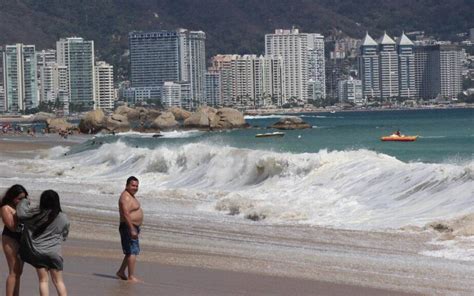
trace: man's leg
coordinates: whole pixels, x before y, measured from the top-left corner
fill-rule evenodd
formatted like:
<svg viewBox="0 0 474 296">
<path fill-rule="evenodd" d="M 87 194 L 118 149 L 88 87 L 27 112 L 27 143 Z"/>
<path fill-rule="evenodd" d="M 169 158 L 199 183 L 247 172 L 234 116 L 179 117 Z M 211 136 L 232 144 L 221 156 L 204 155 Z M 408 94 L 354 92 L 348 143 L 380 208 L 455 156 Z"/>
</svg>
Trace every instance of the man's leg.
<svg viewBox="0 0 474 296">
<path fill-rule="evenodd" d="M 125 255 L 123 259 L 122 263 L 119 269 L 116 274 L 117 276 L 118 277 L 123 280 L 127 280 L 128 279 L 125 273 L 125 269 L 127 268 L 128 264 L 128 258 L 131 256 L 129 255 Z"/>
<path fill-rule="evenodd" d="M 135 277 L 135 271 L 136 259 L 136 255 L 132 255 L 129 255 L 127 262 L 128 268 L 128 281 L 137 283 L 142 281 Z"/>
</svg>

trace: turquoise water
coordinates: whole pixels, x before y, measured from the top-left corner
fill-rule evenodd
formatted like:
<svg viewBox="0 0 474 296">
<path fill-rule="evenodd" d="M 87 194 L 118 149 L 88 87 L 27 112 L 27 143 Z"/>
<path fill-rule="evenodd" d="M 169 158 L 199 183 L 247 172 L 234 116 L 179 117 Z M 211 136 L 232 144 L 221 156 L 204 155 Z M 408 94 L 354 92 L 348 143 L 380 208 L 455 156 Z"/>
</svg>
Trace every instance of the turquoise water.
<svg viewBox="0 0 474 296">
<path fill-rule="evenodd" d="M 314 153 L 324 149 L 331 151 L 343 151 L 364 149 L 383 153 L 395 157 L 400 160 L 408 162 L 418 161 L 430 163 L 458 163 L 472 160 L 474 148 L 474 109 L 446 109 L 442 110 L 421 110 L 350 112 L 307 114 L 299 115 L 314 128 L 310 129 L 286 131 L 283 138 L 255 138 L 255 134 L 274 131 L 266 128 L 277 121 L 281 115 L 258 117 L 250 117 L 245 120 L 255 128 L 228 131 L 192 133 L 181 136 L 164 137 L 160 138 L 140 137 L 135 135 L 109 136 L 103 137 L 101 141 L 110 143 L 120 139 L 132 146 L 152 148 L 164 145 L 179 146 L 184 144 L 201 142 L 232 147 L 295 153 Z M 380 136 L 389 135 L 398 129 L 405 135 L 419 135 L 418 141 L 413 142 L 380 142 Z"/>
</svg>

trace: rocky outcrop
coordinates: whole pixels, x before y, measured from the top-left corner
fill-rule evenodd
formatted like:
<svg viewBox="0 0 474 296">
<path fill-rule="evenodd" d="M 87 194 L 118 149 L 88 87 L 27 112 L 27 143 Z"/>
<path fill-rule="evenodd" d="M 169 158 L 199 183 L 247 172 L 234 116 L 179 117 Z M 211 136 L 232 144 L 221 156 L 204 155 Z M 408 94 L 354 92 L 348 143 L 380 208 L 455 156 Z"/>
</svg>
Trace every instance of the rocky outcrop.
<svg viewBox="0 0 474 296">
<path fill-rule="evenodd" d="M 101 109 L 97 109 L 89 112 L 84 115 L 79 124 L 79 128 L 80 132 L 85 133 L 96 133 L 107 127 L 106 126 L 105 124 L 106 119 L 104 114 L 102 110 Z"/>
<path fill-rule="evenodd" d="M 205 106 L 200 108 L 195 112 L 190 115 L 184 122 L 184 127 L 189 128 L 209 129 L 216 125 L 219 119 L 216 116 L 217 110 L 213 108 Z"/>
<path fill-rule="evenodd" d="M 114 114 L 116 114 L 124 116 L 130 121 L 139 120 L 140 116 L 140 110 L 138 109 L 131 108 L 127 106 L 120 106 L 115 110 Z"/>
<path fill-rule="evenodd" d="M 219 120 L 216 127 L 214 128 L 223 129 L 228 129 L 245 127 L 247 125 L 245 121 L 244 117 L 242 113 L 235 109 L 229 108 L 222 108 L 218 110 L 216 114 L 219 118 Z"/>
<path fill-rule="evenodd" d="M 117 132 L 121 132 L 130 130 L 130 124 L 127 117 L 125 115 L 117 114 L 111 114 L 113 115 L 107 117 L 105 121 L 105 128 L 109 131 Z"/>
<path fill-rule="evenodd" d="M 156 129 L 163 130 L 167 130 L 176 128 L 180 125 L 179 124 L 176 120 L 174 115 L 170 112 L 163 112 L 162 114 L 155 119 L 151 125 L 151 127 Z"/>
<path fill-rule="evenodd" d="M 73 129 L 75 129 L 75 127 L 72 123 L 66 122 L 68 121 L 64 118 L 50 118 L 46 119 L 46 127 L 47 131 L 54 133 L 56 133 L 60 131 L 65 131 Z"/>
<path fill-rule="evenodd" d="M 283 130 L 303 129 L 312 128 L 310 127 L 312 126 L 305 122 L 300 118 L 295 116 L 288 116 L 284 117 L 281 117 L 279 121 L 271 126 L 271 128 L 273 128 Z"/>
<path fill-rule="evenodd" d="M 183 121 L 187 119 L 191 116 L 192 113 L 178 107 L 173 107 L 168 110 L 168 111 L 172 113 L 177 121 Z"/>
<path fill-rule="evenodd" d="M 217 110 L 213 108 L 209 107 L 201 107 L 194 113 L 192 113 L 190 117 L 184 121 L 184 127 L 189 128 L 212 129 L 224 129 L 239 128 L 247 126 L 244 117 L 242 113 L 235 109 L 229 108 L 222 108 Z"/>
</svg>

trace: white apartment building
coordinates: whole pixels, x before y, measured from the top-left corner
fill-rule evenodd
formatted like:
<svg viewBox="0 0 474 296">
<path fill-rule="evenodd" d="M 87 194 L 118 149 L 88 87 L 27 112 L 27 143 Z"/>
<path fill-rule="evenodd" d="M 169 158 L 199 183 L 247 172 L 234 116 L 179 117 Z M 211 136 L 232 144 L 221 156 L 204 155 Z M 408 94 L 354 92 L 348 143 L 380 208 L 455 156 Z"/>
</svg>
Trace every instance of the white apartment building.
<svg viewBox="0 0 474 296">
<path fill-rule="evenodd" d="M 286 103 L 289 99 L 296 100 L 302 103 L 306 103 L 308 99 L 309 80 L 311 80 L 313 90 L 315 84 L 321 87 L 317 94 L 312 93 L 313 96 L 318 95 L 325 96 L 325 81 L 324 58 L 324 43 L 322 35 L 313 33 L 300 33 L 298 29 L 285 30 L 281 29 L 277 29 L 274 34 L 265 34 L 265 54 L 282 58 L 282 104 Z"/>
<path fill-rule="evenodd" d="M 189 82 L 178 82 L 164 81 L 162 89 L 161 100 L 163 107 L 168 108 L 173 107 L 190 108 L 191 102 L 191 86 Z"/>
<path fill-rule="evenodd" d="M 352 103 L 356 105 L 363 105 L 366 103 L 366 99 L 364 99 L 362 89 L 362 81 L 350 77 L 346 80 L 342 80 L 338 82 L 338 97 L 341 102 L 345 102 Z"/>
<path fill-rule="evenodd" d="M 95 65 L 95 109 L 99 108 L 107 110 L 113 110 L 114 108 L 115 95 L 114 86 L 113 70 L 113 66 L 103 61 L 98 61 Z"/>
<path fill-rule="evenodd" d="M 265 105 L 277 104 L 281 105 L 282 71 L 282 62 L 280 57 L 249 55 L 218 55 L 212 58 L 213 70 L 219 71 L 221 80 L 222 99 L 223 105 L 243 108 L 250 107 L 257 107 Z"/>
</svg>

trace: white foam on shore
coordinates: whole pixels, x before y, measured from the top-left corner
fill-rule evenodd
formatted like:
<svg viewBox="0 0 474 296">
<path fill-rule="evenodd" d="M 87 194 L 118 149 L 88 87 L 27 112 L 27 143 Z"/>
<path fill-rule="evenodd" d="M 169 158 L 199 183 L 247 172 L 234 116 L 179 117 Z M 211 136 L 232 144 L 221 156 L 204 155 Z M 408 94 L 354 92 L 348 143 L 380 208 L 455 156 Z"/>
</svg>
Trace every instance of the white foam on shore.
<svg viewBox="0 0 474 296">
<path fill-rule="evenodd" d="M 423 255 L 436 257 L 448 259 L 452 260 L 467 261 L 474 261 L 474 236 L 459 236 L 454 239 L 450 240 L 433 240 L 430 244 L 441 248 L 436 250 L 422 251 L 421 254 Z"/>
</svg>

